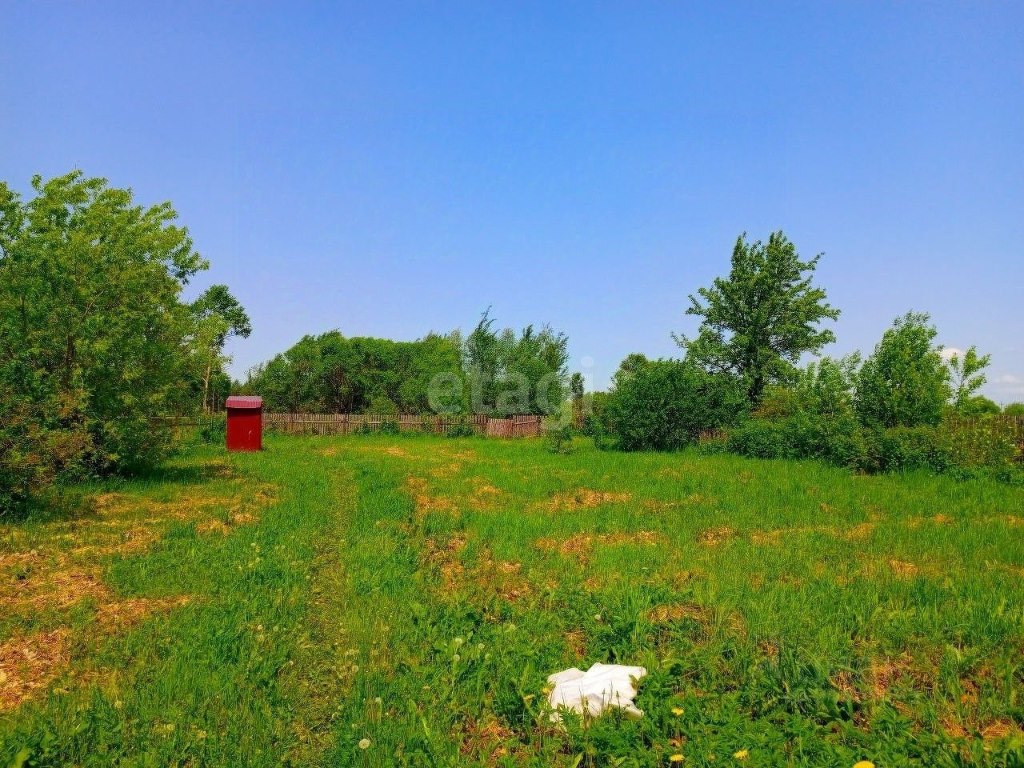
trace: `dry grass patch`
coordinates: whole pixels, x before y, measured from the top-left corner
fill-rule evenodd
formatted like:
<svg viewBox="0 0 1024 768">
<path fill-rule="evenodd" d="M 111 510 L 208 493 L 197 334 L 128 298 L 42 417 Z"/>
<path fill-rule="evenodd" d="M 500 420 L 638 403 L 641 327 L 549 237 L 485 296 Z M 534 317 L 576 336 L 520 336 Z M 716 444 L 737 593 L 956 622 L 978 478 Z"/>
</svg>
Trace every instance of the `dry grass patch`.
<svg viewBox="0 0 1024 768">
<path fill-rule="evenodd" d="M 160 613 L 165 613 L 193 602 L 191 596 L 183 595 L 182 596 L 163 598 L 132 598 L 104 603 L 99 606 L 96 616 L 97 622 L 101 628 L 107 631 L 124 630 L 135 626 L 151 616 Z"/>
<path fill-rule="evenodd" d="M 69 665 L 72 631 L 66 627 L 58 627 L 51 630 L 23 636 L 12 637 L 0 645 L 0 711 L 11 710 L 46 690 L 61 671 Z M 189 595 L 171 598 L 134 598 L 100 603 L 96 615 L 96 627 L 105 634 L 111 634 L 132 628 L 154 614 L 167 612 L 190 602 Z M 103 587 L 103 595 L 108 594 Z"/>
<path fill-rule="evenodd" d="M 509 754 L 509 743 L 516 741 L 515 733 L 510 728 L 503 724 L 493 715 L 487 715 L 480 720 L 470 719 L 465 723 L 459 748 L 460 754 L 465 757 L 476 756 L 486 757 L 490 764 L 494 764 L 499 760 Z"/>
<path fill-rule="evenodd" d="M 260 517 L 251 510 L 243 510 L 235 508 L 230 511 L 225 519 L 211 518 L 202 521 L 197 524 L 196 529 L 199 533 L 209 533 L 214 532 L 225 535 L 231 532 L 235 527 L 257 523 Z"/>
<path fill-rule="evenodd" d="M 443 478 L 445 479 L 452 478 L 458 475 L 462 470 L 463 465 L 459 462 L 452 462 L 431 468 L 431 474 L 435 477 Z"/>
<path fill-rule="evenodd" d="M 548 537 L 539 539 L 536 543 L 537 548 L 546 552 L 555 552 L 564 556 L 582 559 L 591 553 L 595 547 L 633 545 L 652 546 L 664 543 L 665 537 L 659 533 L 645 530 L 636 532 L 624 532 L 604 534 L 593 534 L 579 533 L 561 541 Z"/>
<path fill-rule="evenodd" d="M 727 526 L 720 526 L 714 528 L 706 529 L 697 535 L 697 540 L 701 545 L 712 547 L 718 546 L 735 538 L 737 534 L 734 528 Z"/>
<path fill-rule="evenodd" d="M 667 624 L 686 619 L 695 621 L 703 625 L 710 623 L 711 613 L 707 607 L 691 603 L 675 603 L 655 606 L 648 614 L 648 620 L 654 624 Z"/>
<path fill-rule="evenodd" d="M 919 573 L 920 569 L 916 564 L 910 562 L 897 559 L 889 559 L 889 565 L 891 570 L 897 577 L 904 578 L 911 578 L 915 576 Z"/>
<path fill-rule="evenodd" d="M 447 593 L 459 588 L 465 581 L 465 569 L 462 562 L 461 555 L 467 544 L 467 538 L 463 535 L 455 535 L 444 542 L 440 542 L 432 538 L 427 539 L 423 557 L 424 563 L 437 568 L 440 574 L 443 587 Z"/>
<path fill-rule="evenodd" d="M 533 586 L 522 572 L 522 564 L 518 562 L 495 560 L 489 549 L 484 547 L 476 563 L 467 564 L 462 557 L 468 543 L 464 535 L 455 535 L 443 543 L 433 539 L 427 539 L 423 560 L 425 564 L 436 569 L 440 576 L 439 592 L 447 599 L 463 599 L 467 592 L 482 596 L 499 596 L 511 602 L 532 594 Z"/>
<path fill-rule="evenodd" d="M 22 614 L 28 611 L 37 611 L 45 609 L 66 609 L 86 598 L 105 599 L 109 596 L 109 591 L 99 577 L 98 569 L 69 566 L 65 555 L 60 555 L 55 558 L 47 558 L 37 555 L 34 561 L 14 574 L 6 573 L 0 584 L 0 608 L 12 614 Z"/>
<path fill-rule="evenodd" d="M 106 634 L 130 628 L 155 613 L 169 611 L 188 602 L 189 597 L 116 599 L 102 578 L 108 557 L 139 555 L 163 536 L 170 523 L 180 521 L 195 523 L 198 531 L 226 533 L 236 526 L 257 522 L 259 509 L 275 501 L 274 488 L 268 485 L 245 486 L 241 480 L 218 484 L 217 490 L 193 487 L 168 499 L 154 499 L 122 493 L 100 493 L 88 500 L 88 513 L 78 518 L 44 524 L 19 537 L 9 534 L 6 538 L 27 548 L 0 554 L 0 610 L 8 619 L 23 620 L 43 614 L 48 624 L 69 622 L 71 609 L 87 600 L 96 603 L 95 629 Z M 66 659 L 71 633 L 65 626 L 35 635 L 10 638 L 0 648 L 0 707 L 12 707 L 47 686 Z M 231 476 L 229 467 L 214 467 L 216 476 Z"/>
<path fill-rule="evenodd" d="M 754 544 L 764 546 L 775 546 L 781 544 L 784 534 L 795 531 L 797 529 L 776 529 L 768 531 L 756 531 L 751 533 L 751 540 Z"/>
<path fill-rule="evenodd" d="M 428 491 L 428 484 L 425 479 L 412 476 L 406 478 L 406 488 L 408 493 L 413 499 L 417 515 L 421 517 L 432 512 L 438 512 L 453 513 L 458 511 L 457 505 L 448 497 L 431 495 Z"/>
<path fill-rule="evenodd" d="M 622 503 L 630 501 L 632 497 L 631 493 L 621 492 L 597 491 L 585 488 L 580 488 L 570 492 L 555 495 L 547 502 L 546 507 L 549 511 L 573 511 L 583 509 L 593 509 L 605 504 Z"/>
<path fill-rule="evenodd" d="M 479 478 L 473 480 L 473 490 L 469 500 L 473 507 L 480 509 L 491 509 L 500 504 L 505 496 L 505 492 L 494 486 Z"/>
<path fill-rule="evenodd" d="M 0 711 L 13 709 L 39 692 L 46 689 L 62 668 L 67 664 L 69 632 L 64 627 L 49 631 L 10 639 L 0 645 Z"/>
<path fill-rule="evenodd" d="M 90 527 L 89 536 L 91 543 L 74 547 L 68 551 L 68 555 L 75 559 L 93 560 L 113 555 L 129 555 L 138 554 L 145 551 L 162 536 L 162 531 L 156 527 L 143 524 L 128 526 L 118 523 L 101 522 Z"/>
<path fill-rule="evenodd" d="M 1020 727 L 1011 721 L 1007 720 L 996 720 L 984 726 L 980 729 L 980 734 L 983 740 L 987 742 L 992 742 L 1002 740 L 1012 735 L 1021 733 Z"/>
<path fill-rule="evenodd" d="M 854 682 L 854 676 L 849 670 L 842 670 L 829 678 L 829 682 L 841 693 L 850 700 L 858 703 L 861 699 L 860 694 Z"/>
<path fill-rule="evenodd" d="M 521 563 L 510 561 L 496 561 L 488 554 L 481 560 L 478 566 L 473 569 L 472 578 L 475 587 L 484 595 L 497 595 L 509 602 L 513 602 L 533 594 L 533 587 L 529 580 L 523 575 Z"/>
<path fill-rule="evenodd" d="M 567 646 L 575 658 L 579 660 L 585 658 L 588 651 L 586 637 L 582 630 L 577 629 L 566 632 L 563 636 Z"/>
<path fill-rule="evenodd" d="M 840 538 L 850 541 L 862 541 L 871 537 L 878 525 L 872 522 L 865 522 L 856 525 L 846 530 L 839 533 Z"/>
<path fill-rule="evenodd" d="M 275 488 L 268 484 L 261 484 L 254 487 L 238 482 L 227 492 L 215 492 L 208 490 L 193 490 L 179 494 L 168 500 L 154 500 L 116 493 L 99 494 L 93 498 L 93 508 L 100 521 L 115 529 L 124 528 L 141 523 L 153 526 L 173 522 L 195 522 L 200 526 L 212 519 L 227 523 L 242 524 L 258 521 L 257 510 L 271 504 L 276 500 Z M 223 514 L 216 513 L 222 509 L 227 511 Z"/>
<path fill-rule="evenodd" d="M 764 531 L 755 531 L 750 534 L 750 541 L 756 545 L 773 546 L 780 545 L 785 537 L 810 534 L 823 534 L 847 541 L 863 541 L 871 537 L 877 528 L 877 522 L 863 522 L 847 528 L 842 528 L 834 526 L 795 526 Z"/>
<path fill-rule="evenodd" d="M 863 677 L 869 695 L 876 700 L 888 697 L 892 688 L 902 681 L 917 691 L 928 691 L 934 688 L 936 671 L 936 666 L 932 661 L 917 663 L 905 652 L 897 656 L 888 656 L 872 659 Z"/>
<path fill-rule="evenodd" d="M 944 514 L 937 514 L 930 516 L 918 516 L 907 518 L 905 523 L 909 528 L 914 529 L 927 525 L 933 525 L 938 526 L 954 524 L 955 520 L 951 517 Z"/>
</svg>

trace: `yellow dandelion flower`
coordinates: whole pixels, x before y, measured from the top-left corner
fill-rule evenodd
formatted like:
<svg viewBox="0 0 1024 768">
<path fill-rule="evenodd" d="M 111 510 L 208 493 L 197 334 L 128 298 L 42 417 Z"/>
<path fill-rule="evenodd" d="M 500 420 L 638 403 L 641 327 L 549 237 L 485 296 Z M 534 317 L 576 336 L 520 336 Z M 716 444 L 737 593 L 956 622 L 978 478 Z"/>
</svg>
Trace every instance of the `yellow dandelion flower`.
<svg viewBox="0 0 1024 768">
<path fill-rule="evenodd" d="M 672 763 L 681 763 L 684 759 L 684 755 L 676 753 L 670 756 L 668 760 Z"/>
<path fill-rule="evenodd" d="M 678 716 L 679 716 L 683 715 L 684 711 L 683 709 L 678 707 L 674 707 L 671 711 L 673 715 Z"/>
<path fill-rule="evenodd" d="M 854 764 L 853 768 L 875 768 L 874 763 L 868 760 L 861 760 Z"/>
<path fill-rule="evenodd" d="M 741 761 L 746 759 L 749 755 L 749 750 L 745 749 L 742 749 L 734 753 L 734 758 Z"/>
</svg>

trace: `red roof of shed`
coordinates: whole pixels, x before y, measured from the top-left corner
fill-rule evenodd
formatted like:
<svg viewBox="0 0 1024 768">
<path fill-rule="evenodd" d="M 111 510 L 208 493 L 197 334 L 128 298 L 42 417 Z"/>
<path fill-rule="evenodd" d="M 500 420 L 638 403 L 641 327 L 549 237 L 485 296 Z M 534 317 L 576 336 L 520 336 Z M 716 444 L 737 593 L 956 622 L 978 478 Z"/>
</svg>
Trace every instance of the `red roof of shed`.
<svg viewBox="0 0 1024 768">
<path fill-rule="evenodd" d="M 229 396 L 225 402 L 225 407 L 230 408 L 251 409 L 262 408 L 262 398 L 257 396 Z"/>
</svg>

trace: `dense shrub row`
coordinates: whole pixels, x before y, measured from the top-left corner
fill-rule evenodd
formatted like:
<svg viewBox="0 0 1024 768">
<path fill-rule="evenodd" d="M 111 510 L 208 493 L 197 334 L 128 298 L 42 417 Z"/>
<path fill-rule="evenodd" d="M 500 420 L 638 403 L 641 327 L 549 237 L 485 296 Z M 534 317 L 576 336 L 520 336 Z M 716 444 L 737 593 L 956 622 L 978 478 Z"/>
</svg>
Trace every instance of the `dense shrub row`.
<svg viewBox="0 0 1024 768">
<path fill-rule="evenodd" d="M 612 444 L 623 450 L 675 450 L 726 428 L 728 436 L 704 445 L 706 450 L 725 450 L 748 457 L 782 459 L 818 459 L 863 472 L 920 470 L 965 475 L 983 472 L 1003 478 L 1020 477 L 1021 450 L 1012 426 L 1013 405 L 1002 418 L 999 407 L 973 393 L 985 381 L 980 372 L 988 360 L 970 349 L 961 361 L 957 356 L 947 363 L 934 343 L 936 332 L 926 315 L 912 314 L 899 318 L 865 362 L 856 355 L 840 360 L 825 358 L 795 372 L 786 384 L 769 385 L 754 405 L 745 396 L 741 377 L 708 372 L 691 361 L 650 361 L 637 354 L 628 357 L 615 377 L 615 385 L 607 397 L 593 400 L 601 406 L 591 412 L 585 426 L 600 438 L 607 433 Z"/>
<path fill-rule="evenodd" d="M 944 422 L 937 426 L 895 427 L 887 428 L 865 427 L 852 420 L 834 421 L 814 418 L 806 413 L 779 419 L 751 418 L 730 431 L 726 443 L 727 450 L 742 455 L 759 458 L 816 458 L 864 472 L 902 471 L 924 469 L 939 473 L 970 474 L 982 472 L 1006 479 L 1013 477 L 1018 471 L 1020 452 L 1007 421 L 997 418 L 981 419 L 972 423 Z"/>
</svg>

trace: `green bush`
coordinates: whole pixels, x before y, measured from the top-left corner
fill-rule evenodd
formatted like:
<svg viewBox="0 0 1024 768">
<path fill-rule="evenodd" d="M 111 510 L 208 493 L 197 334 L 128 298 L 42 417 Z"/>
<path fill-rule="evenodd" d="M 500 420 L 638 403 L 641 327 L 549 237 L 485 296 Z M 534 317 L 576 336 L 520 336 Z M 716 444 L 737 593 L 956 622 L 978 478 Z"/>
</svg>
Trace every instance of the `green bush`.
<svg viewBox="0 0 1024 768">
<path fill-rule="evenodd" d="M 584 396 L 584 411 L 581 429 L 582 434 L 589 437 L 596 437 L 598 433 L 605 432 L 604 422 L 605 414 L 610 395 L 605 392 L 593 392 Z"/>
<path fill-rule="evenodd" d="M 729 432 L 726 444 L 729 451 L 754 458 L 819 458 L 838 465 L 855 467 L 860 466 L 864 450 L 864 443 L 858 425 L 849 419 L 827 419 L 803 412 L 784 419 L 750 419 Z"/>
<path fill-rule="evenodd" d="M 897 472 L 919 469 L 925 469 L 940 473 L 950 470 L 954 464 L 939 427 L 927 426 L 895 427 L 883 430 L 866 430 L 869 436 L 866 468 L 878 471 Z"/>
<path fill-rule="evenodd" d="M 547 450 L 552 453 L 556 454 L 567 455 L 573 453 L 573 431 L 570 425 L 566 424 L 552 424 L 545 430 L 545 438 Z"/>
<path fill-rule="evenodd" d="M 752 418 L 730 430 L 726 445 L 730 452 L 754 458 L 817 459 L 867 472 L 901 472 L 921 469 L 937 473 L 949 473 L 965 476 L 986 474 L 1006 479 L 1021 475 L 1021 454 L 1009 423 L 995 419 L 967 423 L 945 422 L 937 426 L 895 427 L 891 428 L 863 427 L 850 418 L 824 418 L 804 411 L 785 418 Z"/>
<path fill-rule="evenodd" d="M 753 458 L 772 459 L 791 457 L 790 447 L 788 445 L 784 420 L 754 418 L 749 420 L 729 431 L 727 446 L 730 452 Z"/>
<path fill-rule="evenodd" d="M 32 179 L 33 198 L 24 201 L 6 183 L 0 182 L 0 340 L 0 504 L 0 511 L 57 479 L 133 471 L 158 463 L 171 449 L 169 429 L 153 427 L 153 417 L 186 411 L 190 407 L 191 385 L 199 379 L 200 355 L 195 354 L 196 318 L 180 297 L 184 284 L 208 265 L 193 248 L 187 230 L 175 224 L 176 214 L 168 203 L 145 209 L 134 204 L 130 190 L 110 188 L 105 181 L 74 172 L 45 182 L 39 177 Z"/>
<path fill-rule="evenodd" d="M 957 408 L 958 415 L 970 418 L 977 418 L 1000 414 L 1001 410 L 1000 406 L 992 400 L 982 395 L 977 395 L 963 399 Z"/>
<path fill-rule="evenodd" d="M 204 420 L 200 429 L 200 438 L 204 443 L 213 444 L 224 444 L 226 437 L 226 417 L 222 414 L 213 414 Z"/>
<path fill-rule="evenodd" d="M 621 382 L 609 396 L 603 421 L 619 448 L 625 450 L 675 450 L 697 441 L 700 433 L 732 424 L 743 410 L 746 400 L 741 384 L 734 377 L 709 373 L 690 363 L 671 360 L 660 360 L 647 363 Z"/>
<path fill-rule="evenodd" d="M 476 435 L 476 432 L 472 424 L 467 421 L 463 421 L 449 429 L 446 434 L 451 438 L 472 437 Z"/>
</svg>

